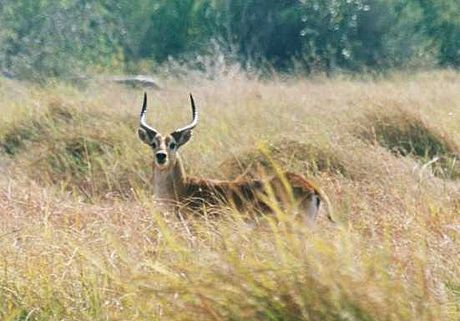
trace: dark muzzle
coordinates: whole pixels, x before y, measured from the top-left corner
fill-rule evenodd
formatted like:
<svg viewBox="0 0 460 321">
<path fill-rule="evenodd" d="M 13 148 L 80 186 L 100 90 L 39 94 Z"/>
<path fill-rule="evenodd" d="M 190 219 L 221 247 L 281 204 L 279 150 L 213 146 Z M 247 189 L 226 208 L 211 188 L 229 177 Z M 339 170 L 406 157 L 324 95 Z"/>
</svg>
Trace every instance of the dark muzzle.
<svg viewBox="0 0 460 321">
<path fill-rule="evenodd" d="M 167 154 L 162 152 L 158 152 L 157 154 L 156 152 L 156 159 L 158 164 L 164 164 L 166 162 L 167 158 Z"/>
</svg>

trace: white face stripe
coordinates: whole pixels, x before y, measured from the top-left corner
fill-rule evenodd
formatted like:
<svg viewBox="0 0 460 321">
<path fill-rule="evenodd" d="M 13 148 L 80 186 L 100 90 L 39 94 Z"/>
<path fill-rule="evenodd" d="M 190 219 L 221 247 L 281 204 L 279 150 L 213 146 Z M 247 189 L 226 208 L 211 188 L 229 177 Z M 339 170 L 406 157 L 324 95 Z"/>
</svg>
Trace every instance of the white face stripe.
<svg viewBox="0 0 460 321">
<path fill-rule="evenodd" d="M 178 147 L 177 143 L 174 138 L 170 135 L 164 136 L 158 133 L 153 140 L 151 146 L 153 154 L 154 162 L 155 166 L 163 170 L 174 167 L 176 160 L 177 151 Z M 165 161 L 160 162 L 158 157 L 165 157 L 160 154 L 166 155 Z"/>
<path fill-rule="evenodd" d="M 177 143 L 175 139 L 171 136 L 169 135 L 164 137 L 160 134 L 156 135 L 153 141 L 156 145 L 151 147 L 157 151 L 162 150 L 166 150 L 170 149 L 174 150 L 177 149 Z M 175 145 L 175 148 L 171 148 L 171 145 Z"/>
</svg>

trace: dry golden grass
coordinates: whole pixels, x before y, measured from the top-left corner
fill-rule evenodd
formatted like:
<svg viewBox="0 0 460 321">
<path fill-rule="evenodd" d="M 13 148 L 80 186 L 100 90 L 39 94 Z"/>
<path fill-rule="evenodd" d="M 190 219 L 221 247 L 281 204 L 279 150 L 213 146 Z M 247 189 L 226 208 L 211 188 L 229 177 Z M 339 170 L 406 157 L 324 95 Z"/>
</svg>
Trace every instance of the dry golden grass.
<svg viewBox="0 0 460 321">
<path fill-rule="evenodd" d="M 187 92 L 193 92 L 202 114 L 192 142 L 181 151 L 191 174 L 207 177 L 232 178 L 249 169 L 268 164 L 257 150 L 260 145 L 271 151 L 273 159 L 285 169 L 299 171 L 313 178 L 329 194 L 341 227 L 331 226 L 322 215 L 315 228 L 302 227 L 287 213 L 253 219 L 228 209 L 221 209 L 222 218 L 194 217 L 183 222 L 157 212 L 150 197 L 149 182 L 151 156 L 149 151 L 137 138 L 135 132 L 143 91 L 97 83 L 81 89 L 59 84 L 42 87 L 0 79 L 0 320 L 406 320 L 460 320 L 460 181 L 454 173 L 460 145 L 460 73 L 441 71 L 411 75 L 396 75 L 380 80 L 322 79 L 256 80 L 235 72 L 213 80 L 164 80 L 164 90 L 151 92 L 150 121 L 164 133 L 190 120 Z M 438 167 L 433 154 L 402 153 L 395 135 L 408 142 L 445 152 L 450 162 Z"/>
</svg>

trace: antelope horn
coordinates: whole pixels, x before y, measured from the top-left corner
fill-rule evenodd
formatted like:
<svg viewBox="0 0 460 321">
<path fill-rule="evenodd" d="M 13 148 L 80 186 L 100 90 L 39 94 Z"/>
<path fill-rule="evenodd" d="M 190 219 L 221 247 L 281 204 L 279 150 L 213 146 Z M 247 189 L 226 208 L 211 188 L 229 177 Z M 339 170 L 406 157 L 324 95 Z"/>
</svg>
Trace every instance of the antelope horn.
<svg viewBox="0 0 460 321">
<path fill-rule="evenodd" d="M 192 94 L 190 94 L 191 105 L 192 111 L 192 122 L 188 125 L 186 126 L 175 130 L 174 133 L 181 133 L 192 129 L 197 126 L 198 120 L 198 113 Z"/>
<path fill-rule="evenodd" d="M 147 126 L 146 120 L 147 100 L 147 94 L 145 91 L 144 96 L 143 105 L 141 110 L 140 117 L 140 127 L 142 128 L 151 134 L 152 134 L 153 137 L 157 135 L 158 131 L 156 130 L 152 127 L 148 125 Z"/>
</svg>

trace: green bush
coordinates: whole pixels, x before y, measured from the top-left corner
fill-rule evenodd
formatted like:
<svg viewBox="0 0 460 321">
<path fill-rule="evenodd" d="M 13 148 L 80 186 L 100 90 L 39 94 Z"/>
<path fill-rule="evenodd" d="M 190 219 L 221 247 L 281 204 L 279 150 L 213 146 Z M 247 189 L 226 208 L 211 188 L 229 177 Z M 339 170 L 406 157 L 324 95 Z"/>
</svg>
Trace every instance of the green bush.
<svg viewBox="0 0 460 321">
<path fill-rule="evenodd" d="M 22 78 L 67 77 L 104 71 L 151 71 L 152 67 L 172 59 L 189 63 L 192 57 L 208 55 L 216 44 L 220 51 L 246 68 L 270 66 L 278 70 L 289 71 L 297 69 L 308 72 L 322 71 L 331 72 L 343 70 L 359 71 L 378 70 L 404 66 L 445 66 L 458 67 L 460 63 L 460 8 L 456 0 L 429 1 L 423 0 L 355 0 L 346 1 L 324 0 L 289 0 L 285 1 L 267 0 L 89 0 L 85 1 L 43 0 L 3 0 L 0 5 L 0 72 Z"/>
<path fill-rule="evenodd" d="M 119 42 L 121 36 L 117 19 L 111 12 L 111 5 L 107 4 L 102 1 L 71 1 L 31 0 L 11 1 L 7 0 L 0 4 L 0 19 L 2 23 L 0 29 L 0 69 L 6 70 L 11 74 L 21 78 L 38 79 L 45 77 L 61 77 L 77 75 L 85 72 L 90 68 L 108 68 L 112 69 L 117 66 L 118 61 L 123 59 L 122 51 Z"/>
</svg>

